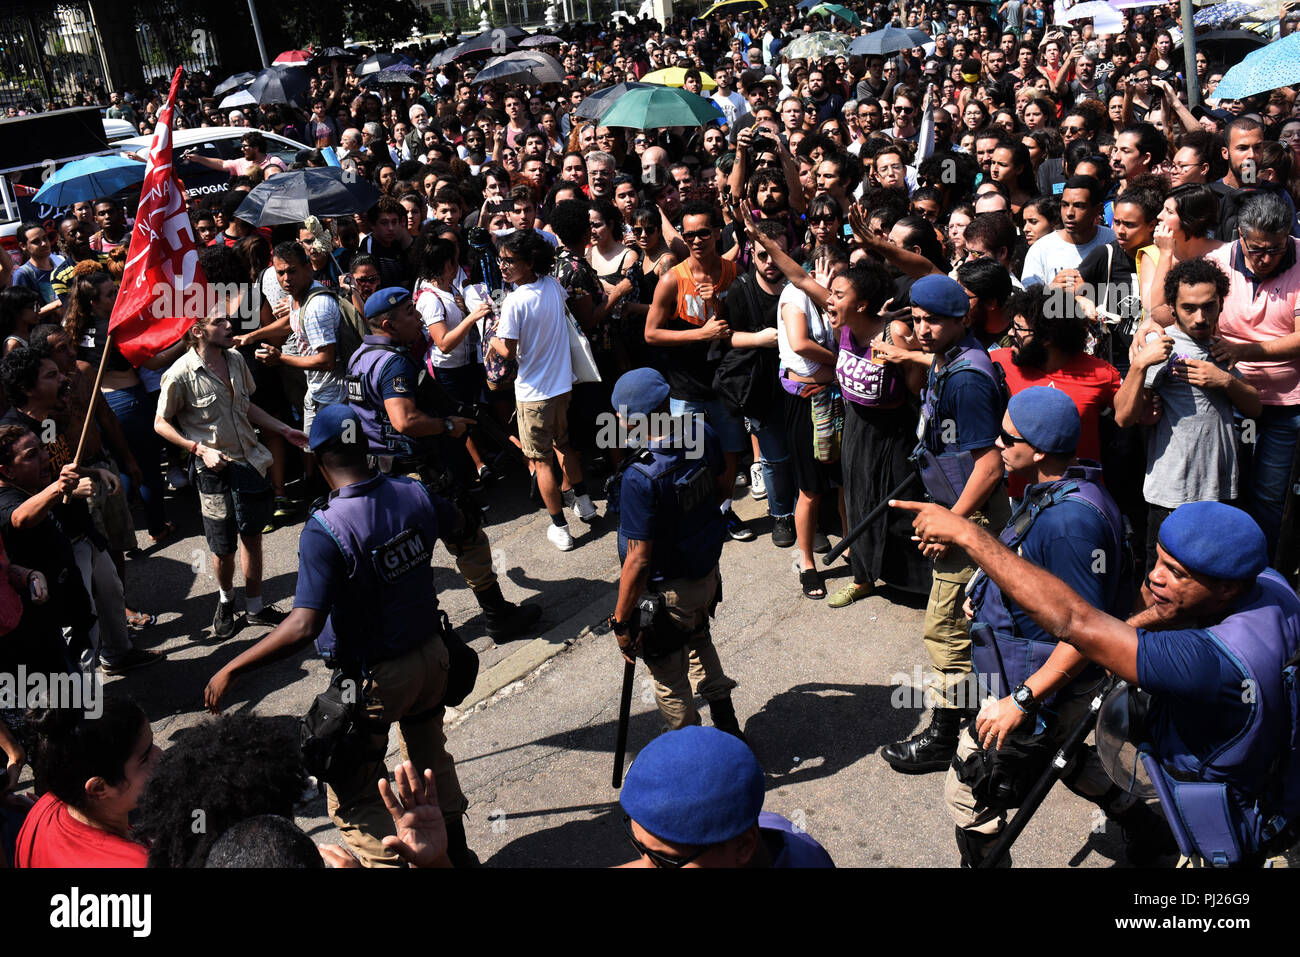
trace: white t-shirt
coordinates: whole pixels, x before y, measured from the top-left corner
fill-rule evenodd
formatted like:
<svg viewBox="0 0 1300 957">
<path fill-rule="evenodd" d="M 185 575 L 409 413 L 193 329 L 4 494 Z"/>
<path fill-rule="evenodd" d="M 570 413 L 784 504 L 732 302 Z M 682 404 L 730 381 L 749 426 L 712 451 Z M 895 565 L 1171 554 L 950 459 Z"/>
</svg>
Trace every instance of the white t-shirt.
<svg viewBox="0 0 1300 957">
<path fill-rule="evenodd" d="M 444 324 L 444 333 L 449 333 L 458 327 L 467 314 L 457 305 L 453 293 L 440 290 L 428 281 L 421 281 L 415 290 L 414 303 L 427 330 L 437 323 Z M 438 368 L 459 368 L 474 364 L 478 361 L 478 331 L 476 326 L 449 352 L 444 352 L 433 344 L 431 336 L 427 357 L 430 366 Z"/>
<path fill-rule="evenodd" d="M 518 377 L 515 386 L 515 398 L 520 401 L 541 401 L 571 392 L 574 378 L 570 356 L 565 301 L 568 294 L 554 277 L 542 276 L 532 283 L 521 285 L 505 297 L 497 330 L 497 338 L 517 340 Z"/>
<path fill-rule="evenodd" d="M 737 120 L 750 112 L 748 103 L 743 96 L 734 90 L 730 94 L 724 95 L 719 89 L 710 98 L 723 112 L 727 124 L 732 127 Z"/>
<path fill-rule="evenodd" d="M 1076 269 L 1092 250 L 1115 240 L 1115 234 L 1108 227 L 1098 226 L 1096 236 L 1088 243 L 1077 245 L 1070 243 L 1061 237 L 1058 231 L 1054 231 L 1033 244 L 1027 252 L 1021 278 L 1025 287 L 1037 284 L 1049 285 L 1055 275 L 1065 269 Z"/>
<path fill-rule="evenodd" d="M 790 305 L 804 313 L 806 320 L 806 331 L 809 338 L 834 352 L 829 325 L 806 293 L 793 284 L 787 284 L 781 293 L 778 303 L 778 349 L 781 369 L 790 371 L 802 376 L 813 376 L 822 368 L 822 364 L 799 355 L 791 346 L 784 315 L 786 305 Z"/>
</svg>

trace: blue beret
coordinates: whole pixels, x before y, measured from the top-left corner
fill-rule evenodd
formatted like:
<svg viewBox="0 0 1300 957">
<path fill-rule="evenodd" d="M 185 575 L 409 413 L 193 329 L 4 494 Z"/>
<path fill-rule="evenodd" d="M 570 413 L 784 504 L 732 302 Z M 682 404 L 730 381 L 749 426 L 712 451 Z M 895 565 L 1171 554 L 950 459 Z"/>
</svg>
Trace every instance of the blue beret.
<svg viewBox="0 0 1300 957">
<path fill-rule="evenodd" d="M 1217 502 L 1203 501 L 1181 505 L 1161 524 L 1158 543 L 1176 560 L 1190 571 L 1218 579 L 1255 579 L 1268 565 L 1268 553 L 1265 535 L 1250 515 L 1235 507 Z"/>
<path fill-rule="evenodd" d="M 969 299 L 965 290 L 957 281 L 945 275 L 931 274 L 916 280 L 910 288 L 910 299 L 912 304 L 935 316 L 953 318 L 965 317 L 969 309 Z"/>
<path fill-rule="evenodd" d="M 670 387 L 663 375 L 655 369 L 646 367 L 634 369 L 622 375 L 617 381 L 612 392 L 612 405 L 621 413 L 632 413 L 645 415 L 660 407 L 670 394 Z"/>
<path fill-rule="evenodd" d="M 699 846 L 719 843 L 738 836 L 756 823 L 764 801 L 764 777 L 757 760 L 744 742 L 713 727 L 690 726 L 660 735 L 640 752 L 626 776 L 620 799 L 625 812 L 645 830 L 666 842 Z"/>
<path fill-rule="evenodd" d="M 1080 415 L 1072 399 L 1064 392 L 1054 388 L 1039 386 L 1026 389 L 1012 396 L 1007 407 L 1008 414 L 1017 431 L 1036 450 L 1047 453 L 1064 455 L 1073 454 L 1077 449 L 1081 428 Z"/>
<path fill-rule="evenodd" d="M 363 450 L 367 447 L 362 424 L 358 414 L 352 406 L 345 402 L 326 405 L 319 410 L 313 420 L 309 436 L 309 449 L 314 450 L 330 442 L 347 436 Z"/>
<path fill-rule="evenodd" d="M 382 313 L 397 306 L 410 297 L 410 292 L 403 288 L 394 286 L 381 289 L 371 294 L 366 300 L 364 312 L 365 318 L 369 320 Z"/>
</svg>

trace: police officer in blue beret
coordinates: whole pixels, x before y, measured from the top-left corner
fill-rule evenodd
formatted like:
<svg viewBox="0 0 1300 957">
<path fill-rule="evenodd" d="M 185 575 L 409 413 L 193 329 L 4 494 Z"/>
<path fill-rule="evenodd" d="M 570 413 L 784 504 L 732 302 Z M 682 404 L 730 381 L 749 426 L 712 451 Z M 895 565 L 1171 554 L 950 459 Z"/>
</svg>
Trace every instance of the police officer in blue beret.
<svg viewBox="0 0 1300 957">
<path fill-rule="evenodd" d="M 737 736 L 741 733 L 730 694 L 736 683 L 725 674 L 710 637 L 709 621 L 721 597 L 720 556 L 728 532 L 719 505 L 732 492 L 719 438 L 701 417 L 673 417 L 669 411 L 669 384 L 658 371 L 644 367 L 627 372 L 615 384 L 611 399 L 631 444 L 643 446 L 625 459 L 611 509 L 618 511 L 620 520 L 618 541 L 622 572 L 612 625 L 619 648 L 629 662 L 642 655 L 650 670 L 661 715 L 670 730 L 700 723 L 694 701 L 696 692 L 708 701 L 714 726 Z"/>
<path fill-rule="evenodd" d="M 744 742 L 712 728 L 690 726 L 663 734 L 643 748 L 630 769 L 620 795 L 629 838 L 640 858 L 626 867 L 717 867 L 833 868 L 831 857 L 814 839 L 780 815 L 762 810 L 766 786 L 758 761 Z"/>
<path fill-rule="evenodd" d="M 455 508 L 412 478 L 384 476 L 371 466 L 359 416 L 351 406 L 341 403 L 322 407 L 312 425 L 309 443 L 333 492 L 308 517 L 299 540 L 300 561 L 294 607 L 282 624 L 215 674 L 205 690 L 205 705 L 215 713 L 235 677 L 292 654 L 311 641 L 334 670 L 327 696 L 342 706 L 364 706 L 355 730 L 339 742 L 326 776 L 328 812 L 363 866 L 401 866 L 401 858 L 383 845 L 383 837 L 395 834 L 392 818 L 376 790 L 375 781 L 384 775 L 390 725 L 397 722 L 405 752 L 418 769 L 433 769 L 439 804 L 447 826 L 450 858 L 457 864 L 475 863 L 466 845 L 463 816 L 467 806 L 443 732 L 444 702 L 455 704 L 464 698 L 466 679 L 448 645 L 461 649 L 438 606 L 431 563 L 433 544 L 459 521 Z"/>
<path fill-rule="evenodd" d="M 969 298 L 961 285 L 945 275 L 928 275 L 914 282 L 910 294 L 915 331 L 924 352 L 933 357 L 923 398 L 914 460 L 930 499 L 984 526 L 1002 529 L 1010 512 L 997 440 L 1007 395 L 1000 366 L 995 365 L 969 328 Z M 922 550 L 933 562 L 932 585 L 925 615 L 923 640 L 934 667 L 933 688 L 935 704 L 929 725 L 912 738 L 885 746 L 881 756 L 896 770 L 909 774 L 946 770 L 955 752 L 961 718 L 975 709 L 979 696 L 971 684 L 970 635 L 962 607 L 965 585 L 977 569 L 961 550 L 933 542 Z"/>
<path fill-rule="evenodd" d="M 1190 862 L 1222 866 L 1258 864 L 1294 844 L 1300 815 L 1300 729 L 1295 728 L 1296 661 L 1300 646 L 1300 599 L 1278 573 L 1268 567 L 1265 535 L 1246 512 L 1218 502 L 1194 502 L 1175 509 L 1160 529 L 1156 563 L 1141 591 L 1139 610 L 1126 620 L 1094 606 L 1057 576 L 1021 557 L 983 529 L 937 504 L 897 501 L 896 506 L 916 513 L 913 527 L 922 543 L 941 543 L 963 548 L 1002 592 L 1047 633 L 1059 636 L 1086 658 L 1149 693 L 1150 706 L 1139 750 L 1181 852 Z"/>
<path fill-rule="evenodd" d="M 1006 823 L 1006 810 L 1018 806 L 1085 712 L 1105 677 L 1102 670 L 1038 625 L 988 577 L 978 572 L 967 587 L 973 664 L 986 705 L 961 735 L 944 789 L 964 866 L 978 866 Z M 1002 420 L 998 447 L 1007 469 L 1030 484 L 999 540 L 1027 560 L 1057 576 L 1090 605 L 1124 618 L 1134 605 L 1133 564 L 1120 511 L 1101 483 L 1100 465 L 1075 459 L 1081 425 L 1079 412 L 1069 395 L 1053 388 L 1031 387 L 1012 396 Z M 1160 849 L 1157 838 L 1169 836 L 1158 816 L 1110 781 L 1093 748 L 1083 748 L 1061 778 L 1073 792 L 1098 804 L 1121 825 L 1130 840 L 1129 857 L 1142 863 Z"/>
<path fill-rule="evenodd" d="M 423 327 L 408 290 L 392 286 L 373 293 L 366 301 L 365 316 L 371 331 L 352 355 L 345 381 L 347 401 L 356 409 L 376 465 L 385 473 L 421 478 L 436 493 L 453 499 L 459 486 L 455 468 L 445 467 L 445 461 L 468 457 L 462 445 L 448 440 L 461 437 L 474 421 L 460 416 L 432 416 L 417 406 L 417 389 L 422 371 L 416 357 L 426 346 Z M 448 527 L 443 539 L 484 612 L 488 634 L 496 641 L 507 641 L 527 633 L 541 616 L 541 607 L 533 605 L 518 606 L 505 600 L 492 564 L 490 542 L 480 523 L 481 510 L 467 499 L 455 502 L 461 518 L 458 524 Z"/>
</svg>

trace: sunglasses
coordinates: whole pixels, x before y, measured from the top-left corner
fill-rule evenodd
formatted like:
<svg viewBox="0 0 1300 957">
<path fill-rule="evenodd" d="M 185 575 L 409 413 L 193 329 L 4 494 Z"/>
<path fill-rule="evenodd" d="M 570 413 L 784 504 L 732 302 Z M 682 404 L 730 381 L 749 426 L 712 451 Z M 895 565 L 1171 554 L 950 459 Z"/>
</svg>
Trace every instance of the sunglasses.
<svg viewBox="0 0 1300 957">
<path fill-rule="evenodd" d="M 830 224 L 838 222 L 838 218 L 830 215 L 817 215 L 809 217 L 809 224 Z"/>
<path fill-rule="evenodd" d="M 354 276 L 353 281 L 359 285 L 373 285 L 379 282 L 379 276 Z"/>
<path fill-rule="evenodd" d="M 649 234 L 657 231 L 655 227 L 651 226 L 633 226 L 631 229 L 632 234 L 639 236 Z"/>
<path fill-rule="evenodd" d="M 1017 443 L 1027 443 L 1028 440 L 1020 436 L 1016 436 L 1009 433 L 1004 429 L 1000 429 L 1000 439 L 1003 445 L 1008 448 L 1012 447 Z"/>
<path fill-rule="evenodd" d="M 909 114 L 915 112 L 915 108 L 908 106 L 894 106 L 893 109 L 894 113 Z"/>
<path fill-rule="evenodd" d="M 689 241 L 700 239 L 706 239 L 712 236 L 712 229 L 701 229 L 682 233 L 683 238 Z"/>
<path fill-rule="evenodd" d="M 631 827 L 631 820 L 630 815 L 623 815 L 624 828 L 630 842 L 639 855 L 649 858 L 656 868 L 676 869 L 681 868 L 697 859 L 714 845 L 708 845 L 700 848 L 688 856 L 684 857 L 672 857 L 650 849 L 636 839 Z"/>
<path fill-rule="evenodd" d="M 504 266 L 519 264 L 520 260 L 516 257 L 501 255 L 498 258 L 499 265 Z"/>
</svg>

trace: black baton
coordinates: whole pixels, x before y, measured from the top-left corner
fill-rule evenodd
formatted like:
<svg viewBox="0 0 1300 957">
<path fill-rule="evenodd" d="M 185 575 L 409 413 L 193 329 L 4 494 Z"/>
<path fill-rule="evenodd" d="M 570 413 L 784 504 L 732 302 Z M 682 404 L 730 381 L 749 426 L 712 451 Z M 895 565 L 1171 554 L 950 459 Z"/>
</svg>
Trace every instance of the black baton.
<svg viewBox="0 0 1300 957">
<path fill-rule="evenodd" d="M 918 478 L 917 473 L 912 472 L 903 482 L 890 492 L 827 553 L 823 560 L 824 566 L 828 567 L 833 564 L 852 543 L 865 532 L 870 525 L 888 508 L 888 503 L 903 493 Z"/>
<path fill-rule="evenodd" d="M 612 784 L 615 789 L 621 788 L 623 777 L 624 764 L 630 715 L 630 707 L 634 681 L 635 661 L 625 662 L 620 703 Z"/>
</svg>

